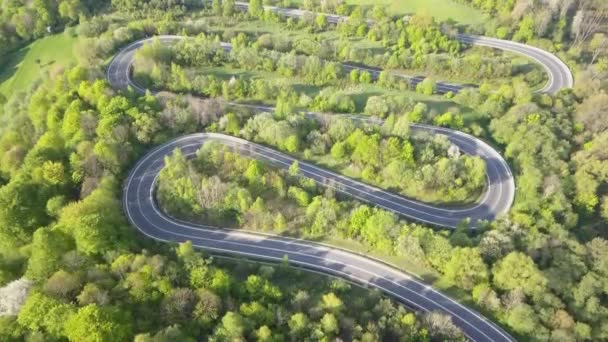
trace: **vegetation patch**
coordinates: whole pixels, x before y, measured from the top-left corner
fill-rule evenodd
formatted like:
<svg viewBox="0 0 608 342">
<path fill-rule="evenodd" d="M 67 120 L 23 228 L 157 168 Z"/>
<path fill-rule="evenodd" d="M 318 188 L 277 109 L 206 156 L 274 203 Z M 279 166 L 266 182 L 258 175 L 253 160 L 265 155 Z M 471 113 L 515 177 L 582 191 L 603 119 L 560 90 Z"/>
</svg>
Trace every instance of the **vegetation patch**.
<svg viewBox="0 0 608 342">
<path fill-rule="evenodd" d="M 8 56 L 4 66 L 0 68 L 0 92 L 9 98 L 11 94 L 26 90 L 42 78 L 47 74 L 51 77 L 58 75 L 66 69 L 76 63 L 76 59 L 73 52 L 75 43 L 77 38 L 66 33 L 46 37 L 36 41 L 20 49 Z"/>
</svg>

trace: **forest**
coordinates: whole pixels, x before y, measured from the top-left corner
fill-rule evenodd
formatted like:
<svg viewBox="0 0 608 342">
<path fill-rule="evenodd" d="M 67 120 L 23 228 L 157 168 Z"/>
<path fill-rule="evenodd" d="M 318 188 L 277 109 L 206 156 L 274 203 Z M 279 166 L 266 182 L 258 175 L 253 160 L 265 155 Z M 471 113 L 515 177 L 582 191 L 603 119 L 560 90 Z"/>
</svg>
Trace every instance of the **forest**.
<svg viewBox="0 0 608 342">
<path fill-rule="evenodd" d="M 426 226 L 338 194 L 297 175 L 297 163 L 285 172 L 212 144 L 205 145 L 192 160 L 176 152 L 165 162 L 156 197 L 169 214 L 207 224 L 325 241 L 337 239 L 409 271 L 422 270 L 427 282 L 497 322 L 519 340 L 608 340 L 608 186 L 608 126 L 604 117 L 608 107 L 605 78 L 608 67 L 607 38 L 600 28 L 608 13 L 603 2 L 586 1 L 480 1 L 458 0 L 495 16 L 482 27 L 462 27 L 421 14 L 404 19 L 390 16 L 380 7 L 346 4 L 340 1 L 267 2 L 347 15 L 352 19 L 334 26 L 322 14 L 297 20 L 263 10 L 261 1 L 253 1 L 248 12 L 239 11 L 232 1 L 170 1 L 166 0 L 58 1 L 4 1 L 0 5 L 0 64 L 25 45 L 51 33 L 75 35 L 77 64 L 55 75 L 45 75 L 28 90 L 0 98 L 0 341 L 97 341 L 250 340 L 269 341 L 332 340 L 461 340 L 463 335 L 446 316 L 414 312 L 379 292 L 282 264 L 269 265 L 208 255 L 187 244 L 164 244 L 142 237 L 127 221 L 121 205 L 122 182 L 135 162 L 151 148 L 181 135 L 197 132 L 221 132 L 254 141 L 370 184 L 430 203 L 473 203 L 485 187 L 485 166 L 480 160 L 454 151 L 443 137 L 413 134 L 411 124 L 423 123 L 458 129 L 490 142 L 505 156 L 515 175 L 517 193 L 511 213 L 473 232 L 462 228 L 451 231 Z M 556 53 L 574 70 L 575 86 L 552 95 L 533 92 L 547 80 L 541 68 L 514 65 L 509 55 L 460 43 L 450 34 L 458 30 L 527 42 Z M 136 54 L 134 81 L 159 93 L 114 90 L 105 79 L 105 66 L 118 49 L 138 39 L 160 34 L 177 34 L 192 37 L 168 46 L 153 40 Z M 473 86 L 456 94 L 437 95 L 436 81 L 467 80 Z M 277 106 L 274 113 L 259 113 L 228 105 L 226 101 Z M 342 62 L 395 70 L 372 77 L 372 73 L 347 71 Z M 385 119 L 382 125 L 355 123 L 343 114 Z M 395 75 L 412 72 L 427 79 L 416 87 Z M 302 113 L 308 111 L 334 113 L 319 120 Z M 221 41 L 233 44 L 229 52 L 218 46 Z"/>
</svg>

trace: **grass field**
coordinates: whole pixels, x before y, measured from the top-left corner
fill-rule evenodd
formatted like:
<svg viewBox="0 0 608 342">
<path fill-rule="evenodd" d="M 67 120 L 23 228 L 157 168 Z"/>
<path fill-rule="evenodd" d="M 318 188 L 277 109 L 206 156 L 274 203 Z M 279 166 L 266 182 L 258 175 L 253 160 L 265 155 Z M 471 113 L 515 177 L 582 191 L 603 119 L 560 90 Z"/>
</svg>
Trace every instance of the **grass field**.
<svg viewBox="0 0 608 342">
<path fill-rule="evenodd" d="M 347 4 L 367 6 L 386 6 L 388 14 L 397 15 L 409 15 L 424 12 L 429 14 L 440 21 L 451 19 L 461 24 L 470 25 L 482 23 L 485 19 L 482 12 L 472 7 L 458 3 L 452 0 L 346 0 Z M 296 3 L 302 2 L 302 0 L 297 0 Z"/>
<path fill-rule="evenodd" d="M 67 67 L 75 61 L 73 50 L 76 38 L 64 34 L 60 34 L 42 38 L 19 50 L 12 54 L 5 65 L 0 66 L 0 92 L 7 97 L 16 92 L 27 89 L 30 85 L 40 77 L 41 73 L 57 69 L 63 67 Z"/>
<path fill-rule="evenodd" d="M 387 9 L 390 14 L 413 14 L 422 12 L 426 12 L 441 21 L 445 20 L 452 19 L 462 24 L 478 24 L 484 22 L 484 17 L 482 12 L 469 6 L 450 0 L 347 0 L 346 3 L 375 6 L 376 5 L 387 6 Z"/>
</svg>

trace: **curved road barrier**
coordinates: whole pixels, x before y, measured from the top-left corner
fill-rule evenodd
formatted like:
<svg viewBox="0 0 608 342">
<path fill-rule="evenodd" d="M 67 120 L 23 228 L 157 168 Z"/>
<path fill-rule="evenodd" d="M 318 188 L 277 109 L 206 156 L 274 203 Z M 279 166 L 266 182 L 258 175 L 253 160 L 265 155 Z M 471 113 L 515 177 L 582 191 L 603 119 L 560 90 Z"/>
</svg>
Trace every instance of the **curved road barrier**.
<svg viewBox="0 0 608 342">
<path fill-rule="evenodd" d="M 277 262 L 286 258 L 295 265 L 347 279 L 380 290 L 413 309 L 423 312 L 437 311 L 449 316 L 471 341 L 513 341 L 512 336 L 486 318 L 411 276 L 380 261 L 329 246 L 307 241 L 193 224 L 169 217 L 158 208 L 154 194 L 157 178 L 164 165 L 164 158 L 178 148 L 187 156 L 192 156 L 207 141 L 218 142 L 237 152 L 263 161 L 280 168 L 287 168 L 295 161 L 293 157 L 261 145 L 227 135 L 211 133 L 200 133 L 177 138 L 153 149 L 137 162 L 126 180 L 123 195 L 124 210 L 130 222 L 143 234 L 158 241 L 173 242 L 191 241 L 194 246 L 219 254 L 228 254 Z M 454 228 L 465 219 L 470 220 L 469 225 L 472 229 L 481 221 L 492 220 L 508 211 L 513 202 L 515 187 L 513 177 L 506 161 L 488 144 L 468 134 L 444 128 L 414 124 L 411 132 L 425 132 L 444 135 L 463 152 L 483 159 L 486 163 L 488 184 L 485 192 L 479 201 L 471 207 L 453 208 L 434 206 L 403 197 L 323 169 L 308 163 L 300 162 L 300 173 L 322 185 L 406 217 L 440 227 Z M 521 44 L 496 40 L 484 37 L 460 36 L 459 39 L 468 43 L 503 49 L 523 54 L 542 64 L 549 74 L 550 81 L 542 91 L 551 93 L 572 85 L 572 77 L 566 66 L 556 57 L 547 52 Z M 141 93 L 146 91 L 131 80 L 130 74 L 135 52 L 151 39 L 145 39 L 133 43 L 121 50 L 112 60 L 107 70 L 108 81 L 116 89 L 132 88 Z M 277 12 L 290 16 L 302 16 L 305 11 L 275 8 Z M 443 91 L 459 91 L 461 86 L 442 83 Z M 272 111 L 271 107 L 229 103 L 264 111 Z M 178 36 L 158 36 L 162 42 L 169 43 L 182 38 Z M 352 119 L 381 123 L 381 120 L 347 115 Z M 349 65 L 344 68 L 367 70 L 379 70 Z M 305 113 L 312 118 L 323 115 L 318 113 Z M 231 44 L 221 43 L 223 48 L 229 50 Z M 237 7 L 246 8 L 246 3 L 237 3 Z M 332 16 L 334 22 L 345 18 Z"/>
</svg>

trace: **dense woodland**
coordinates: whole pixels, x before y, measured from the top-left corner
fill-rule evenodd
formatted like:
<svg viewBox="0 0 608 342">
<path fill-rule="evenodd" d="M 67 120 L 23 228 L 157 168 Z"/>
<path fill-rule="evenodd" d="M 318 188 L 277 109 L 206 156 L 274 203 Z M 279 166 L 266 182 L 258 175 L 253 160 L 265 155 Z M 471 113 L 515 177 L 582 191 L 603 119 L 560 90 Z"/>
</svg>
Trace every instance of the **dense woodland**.
<svg viewBox="0 0 608 342">
<path fill-rule="evenodd" d="M 399 19 L 383 20 L 384 12 L 338 4 L 323 11 L 350 14 L 355 20 L 335 27 L 314 16 L 300 21 L 274 17 L 254 6 L 250 13 L 238 12 L 230 1 L 215 1 L 205 9 L 195 2 L 116 0 L 106 6 L 75 1 L 3 1 L 0 7 L 0 38 L 1 56 L 46 33 L 46 28 L 77 24 L 79 65 L 0 102 L 0 286 L 24 277 L 31 289 L 19 314 L 0 317 L 0 340 L 157 341 L 197 339 L 278 341 L 335 339 L 370 341 L 382 339 L 438 340 L 462 337 L 447 318 L 437 315 L 416 315 L 376 293 L 279 265 L 272 266 L 220 261 L 194 251 L 188 243 L 178 246 L 155 243 L 138 235 L 122 215 L 120 185 L 130 167 L 148 148 L 183 134 L 204 131 L 224 132 L 256 141 L 372 183 L 414 196 L 434 190 L 434 200 L 462 201 L 479 189 L 483 166 L 467 156 L 451 155 L 445 141 L 435 137 L 412 136 L 409 122 L 423 122 L 465 130 L 494 144 L 510 162 L 518 185 L 514 207 L 508 215 L 477 232 L 436 230 L 340 196 L 295 176 L 297 164 L 287 173 L 211 145 L 200 151 L 200 157 L 188 162 L 178 153 L 169 159 L 159 194 L 168 211 L 193 220 L 313 237 L 334 237 L 354 241 L 375 254 L 411 259 L 436 274 L 436 287 L 444 288 L 524 340 L 608 340 L 608 244 L 605 228 L 608 223 L 607 161 L 608 126 L 604 117 L 608 104 L 605 88 L 606 55 L 604 36 L 589 17 L 601 12 L 596 2 L 580 1 L 567 6 L 560 2 L 545 33 L 523 34 L 531 12 L 499 23 L 508 28 L 506 36 L 551 47 L 573 67 L 576 87 L 553 96 L 533 93 L 530 88 L 543 80 L 505 68 L 501 75 L 515 80 L 484 85 L 441 99 L 479 114 L 465 121 L 457 110 L 439 112 L 410 98 L 409 85 L 386 73 L 376 81 L 364 73 L 345 73 L 336 63 L 350 60 L 383 67 L 390 61 L 423 60 L 413 68 L 427 69 L 426 54 L 432 51 L 455 60 L 477 53 L 438 30 L 439 22 L 399 24 Z M 136 77 L 147 85 L 170 91 L 154 96 L 112 90 L 104 79 L 104 63 L 122 45 L 145 36 L 168 33 L 206 35 L 165 49 L 152 44 L 138 55 Z M 348 51 L 363 51 L 355 42 L 378 43 L 391 53 L 337 53 L 336 46 L 311 48 L 281 39 L 271 33 L 246 31 L 223 34 L 215 27 L 242 21 L 262 23 L 313 36 L 338 33 Z M 304 108 L 341 113 L 361 112 L 388 120 L 380 127 L 357 126 L 344 119 L 313 120 L 298 113 Z M 275 114 L 258 114 L 226 106 L 221 100 L 199 98 L 193 94 L 277 105 Z M 509 14 L 522 7 L 523 2 L 473 2 L 490 13 Z M 230 67 L 259 73 L 257 77 L 220 77 L 200 70 Z M 346 89 L 373 85 L 387 92 L 356 101 Z M 288 77 L 315 90 L 307 93 L 294 84 L 277 84 L 260 75 Z M 2 288 L 0 298 L 1 308 L 20 297 Z M 354 27 L 357 19 L 375 16 L 383 24 Z M 229 55 L 216 48 L 218 41 L 231 41 L 237 47 Z M 432 79 L 418 89 L 420 93 L 434 93 Z M 411 183 L 398 182 L 400 173 L 411 175 Z M 115 12 L 132 19 L 126 22 L 114 18 Z M 289 209 L 279 216 L 274 209 L 281 205 Z M 543 8 L 531 1 L 534 12 Z M 498 28 L 488 34 L 502 35 Z M 313 2 L 302 5 L 321 8 Z"/>
</svg>

